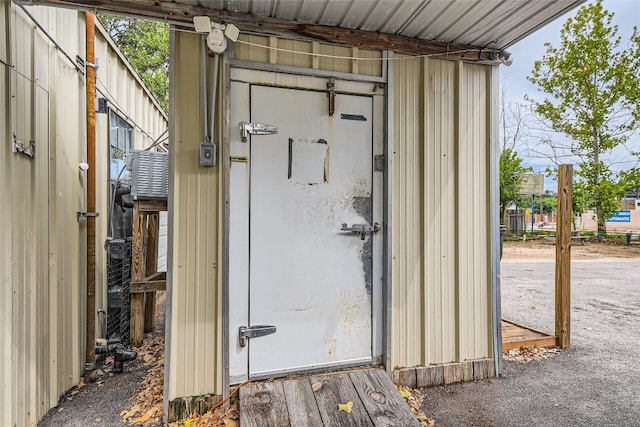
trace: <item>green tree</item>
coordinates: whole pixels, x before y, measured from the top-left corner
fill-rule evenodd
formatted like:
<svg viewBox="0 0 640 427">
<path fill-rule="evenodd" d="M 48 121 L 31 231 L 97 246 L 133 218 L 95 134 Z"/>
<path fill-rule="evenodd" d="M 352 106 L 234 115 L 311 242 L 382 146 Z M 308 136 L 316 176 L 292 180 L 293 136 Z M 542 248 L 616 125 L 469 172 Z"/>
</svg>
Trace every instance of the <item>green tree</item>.
<svg viewBox="0 0 640 427">
<path fill-rule="evenodd" d="M 106 15 L 98 15 L 99 20 L 106 29 L 150 90 L 164 109 L 168 111 L 169 95 L 169 81 L 168 74 L 169 52 L 169 29 L 166 23 L 138 19 L 134 18 Z"/>
<path fill-rule="evenodd" d="M 553 194 L 548 193 L 550 192 L 545 192 L 545 194 L 542 198 L 542 213 L 546 214 L 550 214 L 556 211 L 557 211 L 557 195 Z"/>
<path fill-rule="evenodd" d="M 531 167 L 524 167 L 522 164 L 523 160 L 520 158 L 515 150 L 511 148 L 504 148 L 500 154 L 500 217 L 503 222 L 506 209 L 511 203 L 519 203 L 521 198 L 520 191 L 522 181 L 521 174 L 532 171 Z"/>
<path fill-rule="evenodd" d="M 500 218 L 504 223 L 506 208 L 510 205 L 515 203 L 519 206 L 524 203 L 521 199 L 520 191 L 522 180 L 521 174 L 532 171 L 530 167 L 522 166 L 523 160 L 518 154 L 516 150 L 516 146 L 526 135 L 526 128 L 521 105 L 507 102 L 505 94 L 503 89 L 501 100 L 500 109 L 500 129 L 502 141 L 500 155 Z"/>
<path fill-rule="evenodd" d="M 615 200 L 625 192 L 618 176 L 605 161 L 606 154 L 625 142 L 637 127 L 640 116 L 640 37 L 635 27 L 628 48 L 622 48 L 617 26 L 612 25 L 613 14 L 603 9 L 602 0 L 581 7 L 574 18 L 569 18 L 562 28 L 560 47 L 555 47 L 548 43 L 543 58 L 535 62 L 534 68 L 528 79 L 550 97 L 540 101 L 532 100 L 534 111 L 555 131 L 564 133 L 569 139 L 567 150 L 577 158 L 576 186 L 584 200 L 584 204 L 596 211 L 599 232 L 606 232 L 605 222 L 618 208 Z"/>
</svg>

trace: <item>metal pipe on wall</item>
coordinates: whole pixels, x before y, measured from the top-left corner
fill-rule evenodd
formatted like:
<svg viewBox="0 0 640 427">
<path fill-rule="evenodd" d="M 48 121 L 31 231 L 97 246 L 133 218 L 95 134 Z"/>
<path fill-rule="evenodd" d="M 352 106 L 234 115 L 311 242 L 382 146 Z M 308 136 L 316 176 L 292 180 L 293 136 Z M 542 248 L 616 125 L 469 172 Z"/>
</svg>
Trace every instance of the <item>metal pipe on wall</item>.
<svg viewBox="0 0 640 427">
<path fill-rule="evenodd" d="M 212 88 L 210 112 L 209 135 L 210 139 L 209 142 L 216 143 L 215 138 L 215 122 L 217 99 L 218 74 L 219 58 L 219 54 L 214 55 Z"/>
<path fill-rule="evenodd" d="M 87 223 L 87 250 L 86 259 L 87 277 L 86 300 L 86 342 L 85 365 L 85 382 L 95 381 L 95 292 L 96 242 L 96 217 L 92 215 L 96 210 L 96 164 L 95 141 L 95 64 L 95 32 L 94 15 L 86 11 L 86 56 L 85 61 L 86 67 L 86 115 L 87 137 L 86 144 L 88 169 L 87 174 L 87 205 L 86 209 L 89 214 L 86 219 Z"/>
<path fill-rule="evenodd" d="M 202 76 L 201 81 L 202 81 L 203 113 L 203 142 L 209 142 L 207 121 L 208 117 L 207 106 L 207 97 L 208 93 L 207 88 L 207 48 L 206 37 L 202 37 L 202 57 L 201 72 Z"/>
</svg>

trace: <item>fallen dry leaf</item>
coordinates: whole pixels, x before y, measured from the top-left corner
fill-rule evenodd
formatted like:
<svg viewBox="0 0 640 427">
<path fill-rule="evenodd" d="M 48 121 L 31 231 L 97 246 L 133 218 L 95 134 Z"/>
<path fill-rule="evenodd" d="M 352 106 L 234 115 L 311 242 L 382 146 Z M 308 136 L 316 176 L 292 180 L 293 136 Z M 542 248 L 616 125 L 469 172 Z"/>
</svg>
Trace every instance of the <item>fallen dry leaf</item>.
<svg viewBox="0 0 640 427">
<path fill-rule="evenodd" d="M 345 404 L 340 404 L 338 405 L 338 409 L 339 411 L 343 411 L 349 413 L 351 413 L 353 407 L 353 403 L 354 402 L 350 401 Z"/>
<path fill-rule="evenodd" d="M 401 396 L 406 399 L 407 398 L 411 396 L 412 394 L 407 387 L 403 386 L 399 386 L 398 389 Z"/>
<path fill-rule="evenodd" d="M 134 406 L 127 411 L 128 410 L 124 410 L 119 414 L 122 418 L 123 422 L 126 422 L 128 418 L 132 417 L 134 415 L 140 410 L 140 406 L 138 405 L 134 405 Z"/>
<path fill-rule="evenodd" d="M 523 347 L 518 348 L 509 350 L 503 353 L 504 359 L 508 361 L 525 362 L 536 360 L 541 360 L 548 359 L 554 356 L 560 352 L 560 350 L 556 348 L 539 348 L 535 347 L 531 348 Z"/>
<path fill-rule="evenodd" d="M 423 397 L 420 393 L 420 389 L 411 389 L 407 387 L 403 386 L 398 386 L 398 390 L 405 400 L 412 411 L 423 427 L 430 427 L 435 425 L 435 421 L 426 416 L 422 411 Z"/>
<path fill-rule="evenodd" d="M 150 419 L 152 415 L 156 412 L 157 408 L 153 407 L 141 416 L 133 420 L 133 423 L 143 423 Z"/>
</svg>

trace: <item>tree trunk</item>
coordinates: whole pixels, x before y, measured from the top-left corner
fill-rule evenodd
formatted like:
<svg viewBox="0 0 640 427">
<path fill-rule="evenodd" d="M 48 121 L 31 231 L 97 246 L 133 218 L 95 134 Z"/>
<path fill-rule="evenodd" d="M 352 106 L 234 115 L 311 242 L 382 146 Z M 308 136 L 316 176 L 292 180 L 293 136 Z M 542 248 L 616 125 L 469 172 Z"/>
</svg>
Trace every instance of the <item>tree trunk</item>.
<svg viewBox="0 0 640 427">
<path fill-rule="evenodd" d="M 603 213 L 603 209 L 601 204 L 597 204 L 596 206 L 597 224 L 598 235 L 606 234 L 606 219 Z"/>
</svg>

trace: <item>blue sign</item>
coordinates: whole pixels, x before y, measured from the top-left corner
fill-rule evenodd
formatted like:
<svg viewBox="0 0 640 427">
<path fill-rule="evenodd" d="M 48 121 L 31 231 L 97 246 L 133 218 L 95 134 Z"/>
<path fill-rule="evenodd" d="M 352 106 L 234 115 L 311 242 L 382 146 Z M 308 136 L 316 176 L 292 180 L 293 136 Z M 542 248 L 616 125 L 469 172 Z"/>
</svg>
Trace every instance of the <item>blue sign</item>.
<svg viewBox="0 0 640 427">
<path fill-rule="evenodd" d="M 631 217 L 630 210 L 620 210 L 622 211 L 617 211 L 612 217 L 607 220 L 607 222 L 631 222 Z"/>
</svg>

